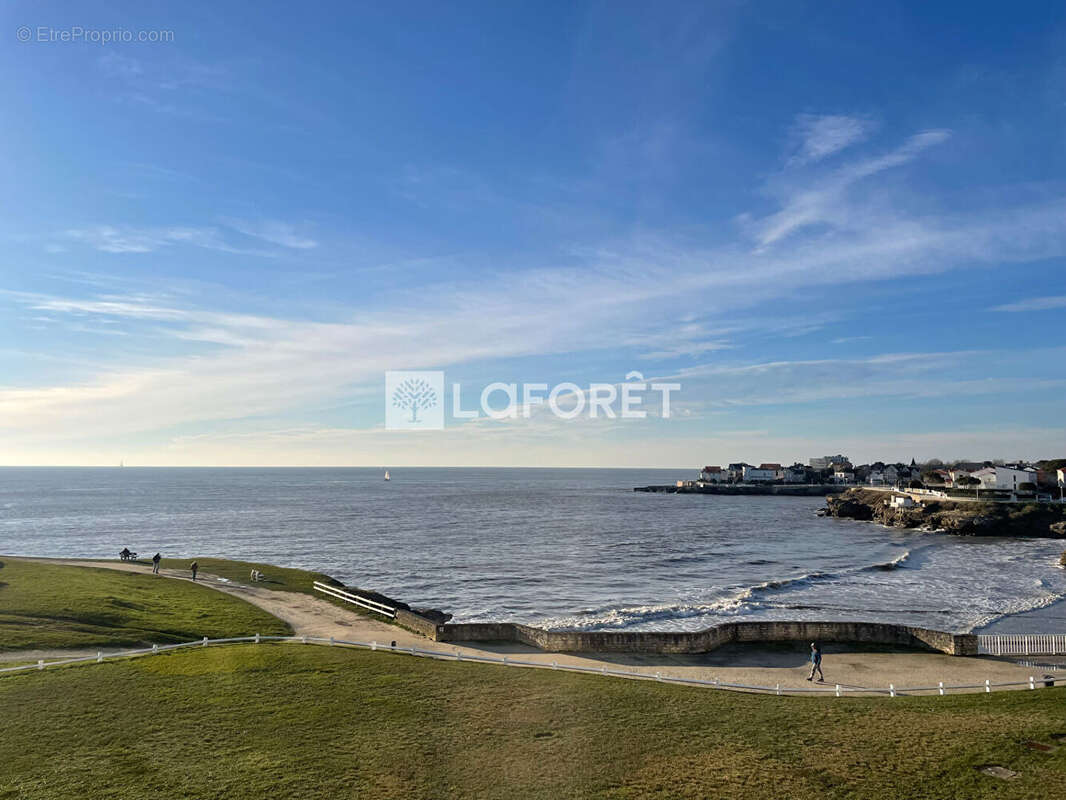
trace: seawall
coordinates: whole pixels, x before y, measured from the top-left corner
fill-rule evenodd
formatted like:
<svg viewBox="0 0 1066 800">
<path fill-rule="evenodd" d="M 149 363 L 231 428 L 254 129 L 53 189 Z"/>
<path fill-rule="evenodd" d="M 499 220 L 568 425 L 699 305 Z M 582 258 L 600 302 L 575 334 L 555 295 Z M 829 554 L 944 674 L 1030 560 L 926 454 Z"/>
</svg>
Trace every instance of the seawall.
<svg viewBox="0 0 1066 800">
<path fill-rule="evenodd" d="M 642 487 L 635 487 L 632 491 L 641 492 L 683 494 L 741 495 L 759 496 L 764 495 L 793 496 L 824 496 L 840 491 L 841 486 L 832 484 L 770 484 L 766 485 L 722 484 L 707 484 L 698 486 L 655 485 Z"/>
<path fill-rule="evenodd" d="M 464 623 L 435 625 L 429 638 L 442 642 L 512 642 L 524 644 L 549 652 L 590 652 L 690 654 L 705 653 L 731 642 L 745 643 L 809 641 L 878 644 L 932 650 L 954 655 L 977 655 L 977 637 L 971 634 L 955 634 L 930 629 L 886 623 L 856 622 L 765 621 L 729 622 L 694 632 L 614 631 L 550 631 L 516 623 Z"/>
</svg>

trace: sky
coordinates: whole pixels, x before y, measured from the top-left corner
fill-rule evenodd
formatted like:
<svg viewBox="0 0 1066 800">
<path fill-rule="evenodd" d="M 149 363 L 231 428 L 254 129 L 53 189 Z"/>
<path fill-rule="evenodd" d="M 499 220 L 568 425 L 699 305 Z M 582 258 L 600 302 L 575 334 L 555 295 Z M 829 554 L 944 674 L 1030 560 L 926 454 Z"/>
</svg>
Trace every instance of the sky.
<svg viewBox="0 0 1066 800">
<path fill-rule="evenodd" d="M 854 461 L 1066 457 L 1066 9 L 1056 3 L 581 3 L 271 3 L 9 2 L 0 7 L 0 147 L 0 465 L 594 466 L 695 468 L 705 464 L 800 460 L 843 452 Z M 444 431 L 385 430 L 385 370 L 439 370 L 472 401 L 490 383 L 619 384 L 631 373 L 679 385 L 668 415 L 652 400 L 644 418 L 558 418 L 541 407 L 508 419 L 455 419 L 448 407 Z"/>
</svg>

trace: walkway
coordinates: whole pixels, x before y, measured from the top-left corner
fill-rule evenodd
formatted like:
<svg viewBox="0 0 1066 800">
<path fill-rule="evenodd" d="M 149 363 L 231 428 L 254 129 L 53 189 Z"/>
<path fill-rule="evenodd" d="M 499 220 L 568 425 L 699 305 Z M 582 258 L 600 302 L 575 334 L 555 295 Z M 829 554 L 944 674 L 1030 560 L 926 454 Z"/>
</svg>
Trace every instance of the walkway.
<svg viewBox="0 0 1066 800">
<path fill-rule="evenodd" d="M 506 655 L 540 663 L 628 670 L 653 675 L 657 672 L 679 677 L 761 686 L 781 686 L 782 691 L 812 686 L 805 680 L 809 667 L 804 645 L 727 645 L 704 655 L 565 653 L 547 653 L 525 645 L 480 643 L 459 645 L 432 642 L 419 635 L 351 611 L 314 596 L 227 581 L 209 573 L 200 573 L 198 584 L 241 598 L 290 624 L 296 635 L 382 643 L 469 655 Z M 1045 674 L 1038 668 L 1021 666 L 1009 659 L 959 657 L 911 650 L 896 652 L 863 649 L 860 645 L 825 644 L 823 662 L 827 686 L 880 687 L 935 686 L 941 681 L 947 685 L 1020 682 Z M 104 568 L 143 573 L 151 572 L 150 566 L 118 562 L 27 558 L 22 560 L 80 567 Z M 18 661 L 72 657 L 89 653 L 69 651 L 0 654 L 0 660 Z M 160 574 L 169 579 L 190 580 L 187 570 L 162 570 Z"/>
</svg>

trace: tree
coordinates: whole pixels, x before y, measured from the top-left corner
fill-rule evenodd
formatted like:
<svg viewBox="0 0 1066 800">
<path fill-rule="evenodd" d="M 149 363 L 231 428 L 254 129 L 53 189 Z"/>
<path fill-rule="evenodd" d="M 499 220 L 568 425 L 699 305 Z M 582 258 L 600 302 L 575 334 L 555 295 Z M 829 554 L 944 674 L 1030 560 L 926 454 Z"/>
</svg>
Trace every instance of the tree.
<svg viewBox="0 0 1066 800">
<path fill-rule="evenodd" d="M 415 423 L 419 422 L 418 411 L 430 408 L 436 405 L 437 399 L 436 393 L 429 383 L 421 379 L 407 379 L 402 381 L 394 391 L 392 400 L 394 407 L 402 409 L 409 409 L 411 413 L 410 422 Z"/>
<path fill-rule="evenodd" d="M 909 483 L 909 488 L 915 489 L 919 489 L 924 488 L 924 484 L 920 480 L 916 479 L 912 479 Z"/>
<path fill-rule="evenodd" d="M 980 480 L 975 478 L 971 476 L 961 476 L 956 482 L 961 486 L 976 486 L 980 484 Z"/>
<path fill-rule="evenodd" d="M 943 484 L 944 482 L 943 477 L 935 472 L 929 471 L 921 473 L 921 477 L 924 483 L 929 484 Z"/>
<path fill-rule="evenodd" d="M 1017 490 L 1023 492 L 1035 492 L 1037 488 L 1036 484 L 1031 482 L 1024 482 L 1017 485 Z"/>
</svg>

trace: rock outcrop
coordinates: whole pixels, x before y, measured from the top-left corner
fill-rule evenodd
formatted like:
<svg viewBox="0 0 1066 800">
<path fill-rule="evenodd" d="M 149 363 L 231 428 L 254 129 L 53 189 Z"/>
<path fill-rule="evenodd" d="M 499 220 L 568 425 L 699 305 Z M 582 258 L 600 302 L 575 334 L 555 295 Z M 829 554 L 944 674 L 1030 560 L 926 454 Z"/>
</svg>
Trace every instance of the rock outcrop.
<svg viewBox="0 0 1066 800">
<path fill-rule="evenodd" d="M 999 503 L 957 502 L 931 497 L 918 498 L 912 506 L 894 506 L 891 502 L 894 493 L 855 488 L 827 497 L 827 505 L 820 513 L 826 516 L 876 522 L 891 527 L 918 528 L 959 535 L 1066 538 L 1066 505 L 1055 503 Z"/>
</svg>

